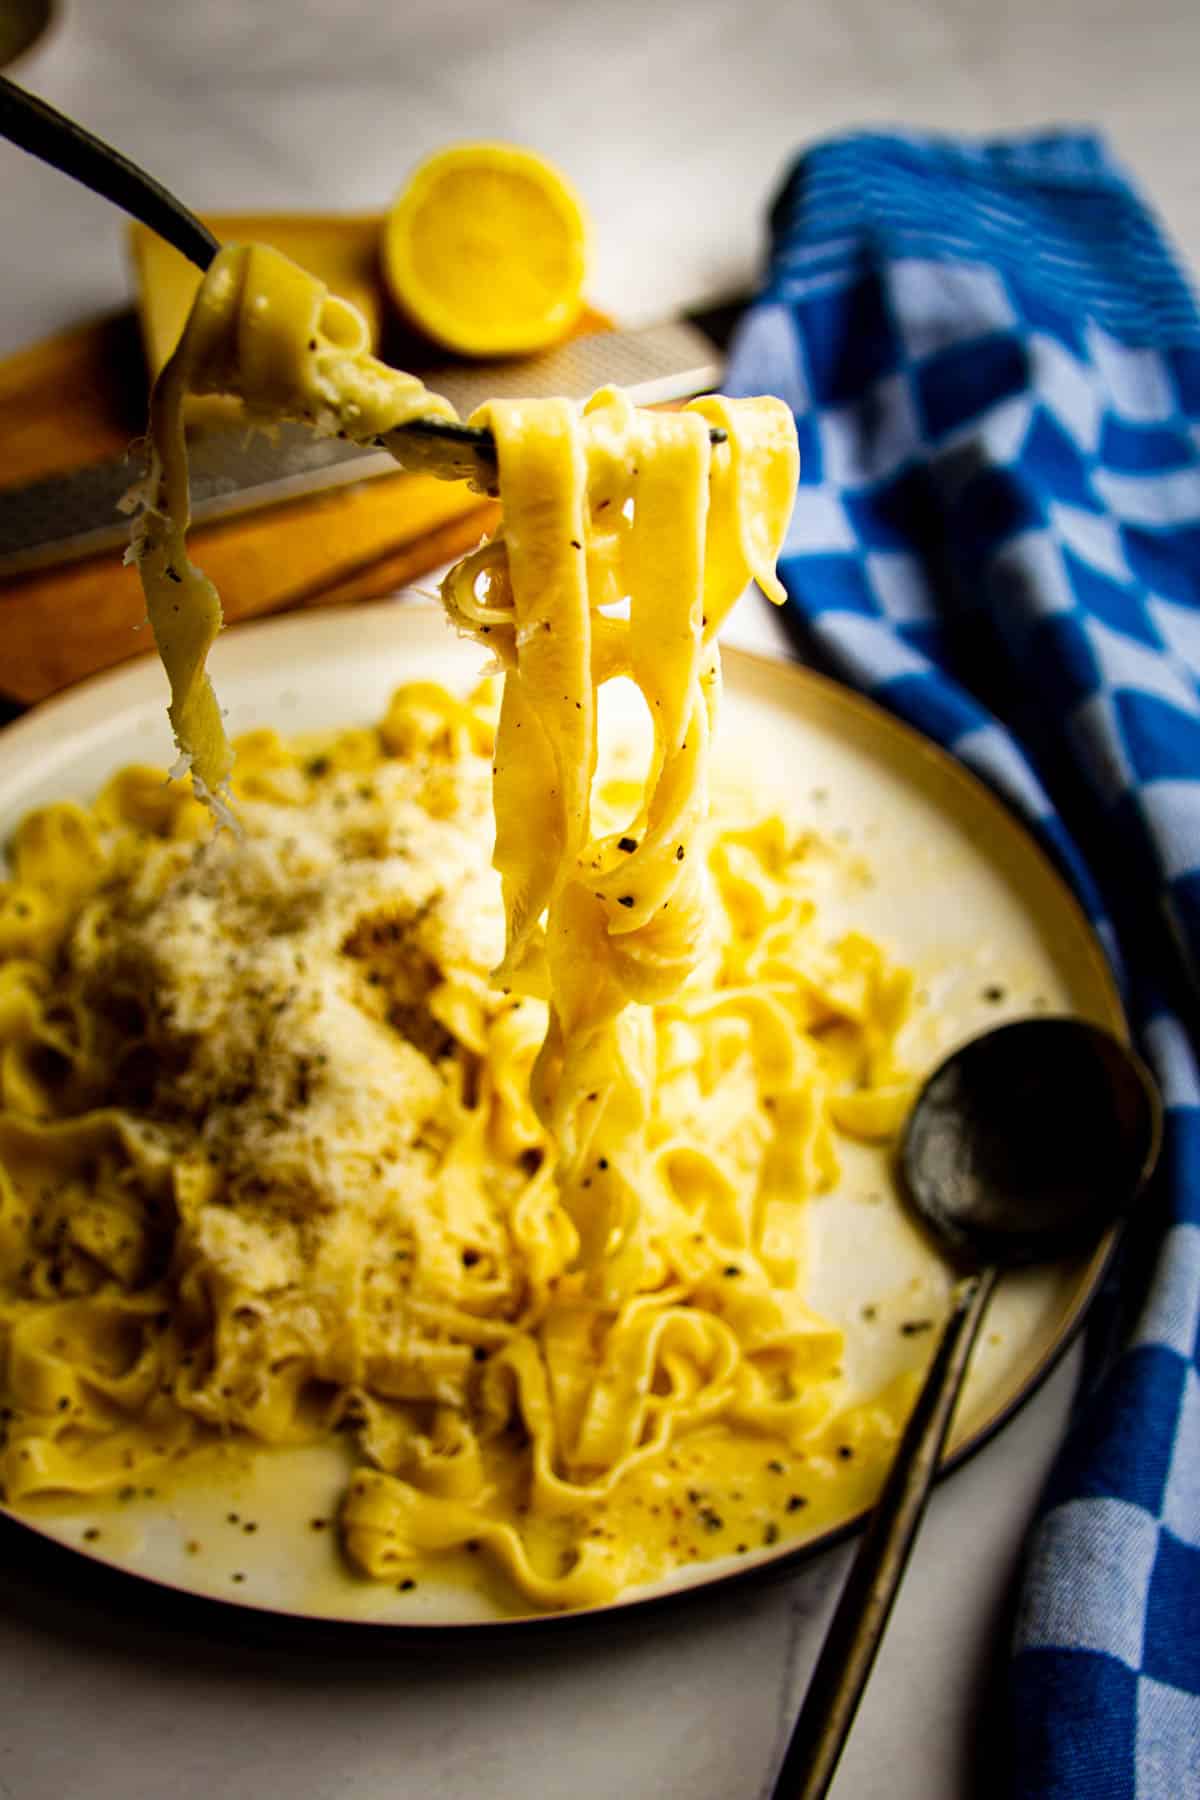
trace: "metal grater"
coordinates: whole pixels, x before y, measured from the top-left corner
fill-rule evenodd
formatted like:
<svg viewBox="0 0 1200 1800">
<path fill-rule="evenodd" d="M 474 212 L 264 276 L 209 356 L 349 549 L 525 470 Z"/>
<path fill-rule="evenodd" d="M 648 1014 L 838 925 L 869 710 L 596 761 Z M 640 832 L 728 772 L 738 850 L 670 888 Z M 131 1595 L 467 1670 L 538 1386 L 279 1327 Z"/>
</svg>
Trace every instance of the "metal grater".
<svg viewBox="0 0 1200 1800">
<path fill-rule="evenodd" d="M 561 396 L 581 399 L 608 383 L 625 388 L 637 403 L 652 405 L 686 398 L 710 390 L 720 378 L 723 359 L 710 337 L 687 321 L 673 320 L 640 329 L 605 331 L 574 339 L 543 355 L 516 360 L 421 370 L 426 386 L 449 399 L 463 418 L 487 398 Z M 203 522 L 254 510 L 278 502 L 396 472 L 398 466 L 387 452 L 360 449 L 331 438 L 315 438 L 304 426 L 288 424 L 271 437 L 234 425 L 198 430 L 189 443 L 193 519 Z M 128 536 L 129 518 L 118 509 L 122 497 L 142 472 L 140 461 L 133 453 L 0 492 L 0 578 L 72 561 L 122 544 Z"/>
</svg>

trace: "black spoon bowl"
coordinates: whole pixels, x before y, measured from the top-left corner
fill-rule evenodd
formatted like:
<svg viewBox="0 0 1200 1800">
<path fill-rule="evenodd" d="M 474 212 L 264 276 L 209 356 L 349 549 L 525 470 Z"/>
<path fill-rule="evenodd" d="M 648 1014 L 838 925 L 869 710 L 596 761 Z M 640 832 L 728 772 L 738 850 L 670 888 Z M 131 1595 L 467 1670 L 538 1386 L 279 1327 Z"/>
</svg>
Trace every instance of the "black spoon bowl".
<svg viewBox="0 0 1200 1800">
<path fill-rule="evenodd" d="M 925 1379 L 841 1594 L 773 1791 L 776 1800 L 819 1800 L 828 1790 L 872 1667 L 938 1468 L 971 1352 L 989 1300 L 1004 1269 L 1059 1259 L 1085 1247 L 1135 1202 L 1153 1172 L 1161 1146 L 1162 1106 L 1154 1081 L 1138 1057 L 1114 1035 L 1082 1019 L 1044 1015 L 1003 1025 L 962 1045 L 924 1082 L 902 1134 L 898 1161 L 906 1200 L 948 1261 L 962 1273 Z"/>
<path fill-rule="evenodd" d="M 943 1249 L 975 1266 L 1011 1266 L 1059 1259 L 1091 1241 L 1138 1196 L 1158 1157 L 1162 1109 L 1154 1082 L 1140 1060 L 1107 1031 L 1076 1017 L 1043 1016 L 1010 1022 L 967 1042 L 934 1071 L 922 1088 L 902 1135 L 899 1162 L 907 1199 Z"/>
</svg>

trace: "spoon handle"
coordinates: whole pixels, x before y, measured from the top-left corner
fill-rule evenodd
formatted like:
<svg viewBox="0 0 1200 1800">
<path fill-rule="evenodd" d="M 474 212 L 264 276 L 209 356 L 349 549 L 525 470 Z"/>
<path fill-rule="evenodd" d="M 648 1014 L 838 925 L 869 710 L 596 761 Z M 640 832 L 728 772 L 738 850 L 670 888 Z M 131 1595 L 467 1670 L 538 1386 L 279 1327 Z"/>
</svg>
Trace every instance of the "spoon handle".
<svg viewBox="0 0 1200 1800">
<path fill-rule="evenodd" d="M 977 1332 L 1000 1272 L 992 1266 L 964 1279 L 956 1288 L 953 1306 L 844 1586 L 773 1789 L 773 1800 L 819 1800 L 828 1790 L 869 1675 L 926 1506 Z"/>
</svg>

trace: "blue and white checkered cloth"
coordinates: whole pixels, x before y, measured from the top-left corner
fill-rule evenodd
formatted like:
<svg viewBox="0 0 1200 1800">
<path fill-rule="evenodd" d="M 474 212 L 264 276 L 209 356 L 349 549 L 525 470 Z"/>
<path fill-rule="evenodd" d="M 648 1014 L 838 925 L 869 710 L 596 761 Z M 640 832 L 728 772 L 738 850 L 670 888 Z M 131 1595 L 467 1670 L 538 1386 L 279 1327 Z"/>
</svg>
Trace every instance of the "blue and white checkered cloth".
<svg viewBox="0 0 1200 1800">
<path fill-rule="evenodd" d="M 1195 1039 L 1181 1018 L 1181 959 L 1200 967 L 1200 313 L 1157 225 L 1095 137 L 1054 133 L 986 145 L 899 135 L 863 135 L 818 146 L 795 165 L 772 212 L 773 247 L 766 287 L 738 331 L 726 384 L 733 393 L 776 392 L 792 405 L 801 437 L 802 483 L 780 567 L 809 654 L 950 749 L 1021 812 L 1073 882 L 1119 969 L 1139 1041 L 1163 1088 L 1169 1119 L 1147 1268 L 1127 1256 L 1122 1277 L 1133 1326 L 1093 1383 L 1058 1463 L 1027 1557 L 1012 1673 L 1015 1792 L 1042 1800 L 1184 1800 L 1200 1794 L 1200 1095 Z"/>
</svg>

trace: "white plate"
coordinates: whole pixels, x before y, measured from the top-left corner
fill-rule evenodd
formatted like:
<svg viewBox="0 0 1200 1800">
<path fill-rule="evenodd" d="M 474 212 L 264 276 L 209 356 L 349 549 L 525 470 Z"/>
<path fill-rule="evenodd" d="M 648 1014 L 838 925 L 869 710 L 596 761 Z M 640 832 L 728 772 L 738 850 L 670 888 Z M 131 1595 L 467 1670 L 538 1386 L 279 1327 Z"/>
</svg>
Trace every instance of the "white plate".
<svg viewBox="0 0 1200 1800">
<path fill-rule="evenodd" d="M 915 970 L 923 1000 L 904 1044 L 909 1062 L 922 1071 L 963 1038 L 1002 1019 L 1040 1010 L 1075 1012 L 1124 1033 L 1120 1007 L 1106 963 L 1079 909 L 1050 864 L 1002 805 L 958 765 L 866 701 L 800 667 L 727 651 L 720 759 L 736 780 L 745 775 L 835 842 L 846 871 L 861 862 L 869 878 L 831 883 L 829 904 Z M 342 1445 L 300 1451 L 212 1454 L 194 1469 L 124 1503 L 53 1502 L 12 1518 L 119 1569 L 222 1601 L 321 1619 L 432 1626 L 496 1620 L 495 1594 L 487 1585 L 423 1579 L 411 1593 L 357 1579 L 345 1569 L 329 1526 L 348 1466 Z M 366 722 L 380 716 L 396 683 L 415 677 L 468 685 L 480 671 L 478 651 L 454 637 L 439 611 L 421 604 L 313 613 L 230 630 L 213 650 L 213 675 L 233 732 L 264 722 L 289 732 Z M 840 1185 L 808 1209 L 812 1303 L 846 1327 L 848 1387 L 861 1396 L 927 1356 L 930 1337 L 903 1333 L 903 1321 L 941 1315 L 948 1274 L 900 1209 L 884 1153 L 846 1145 Z M 62 797 L 87 797 L 122 763 L 172 760 L 162 668 L 150 657 L 73 689 L 0 734 L 0 831 L 6 834 L 29 807 Z M 1100 1277 L 1106 1245 L 1085 1263 L 1006 1278 L 992 1307 L 958 1416 L 951 1454 L 963 1455 L 1009 1415 L 1061 1350 Z M 815 1549 L 853 1522 L 847 1516 L 805 1543 L 691 1567 L 657 1589 L 640 1589 L 618 1605 L 724 1581 Z"/>
</svg>

